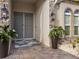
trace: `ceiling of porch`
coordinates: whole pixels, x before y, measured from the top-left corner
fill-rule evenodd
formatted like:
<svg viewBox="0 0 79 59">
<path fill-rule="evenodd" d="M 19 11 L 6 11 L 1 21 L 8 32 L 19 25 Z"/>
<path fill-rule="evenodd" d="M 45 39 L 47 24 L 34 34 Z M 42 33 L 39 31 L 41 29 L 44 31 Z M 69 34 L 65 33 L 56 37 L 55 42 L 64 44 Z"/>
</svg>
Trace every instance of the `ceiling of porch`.
<svg viewBox="0 0 79 59">
<path fill-rule="evenodd" d="M 35 3 L 37 1 L 35 0 L 13 0 L 13 2 L 24 2 L 31 3 Z"/>
</svg>

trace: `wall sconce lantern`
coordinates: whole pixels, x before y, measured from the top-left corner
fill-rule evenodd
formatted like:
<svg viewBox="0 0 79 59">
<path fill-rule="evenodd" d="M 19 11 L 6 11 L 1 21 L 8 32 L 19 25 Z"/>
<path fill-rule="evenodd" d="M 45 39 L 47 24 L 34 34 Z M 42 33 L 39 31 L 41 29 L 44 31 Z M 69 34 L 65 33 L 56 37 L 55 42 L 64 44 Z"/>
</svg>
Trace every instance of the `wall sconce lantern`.
<svg viewBox="0 0 79 59">
<path fill-rule="evenodd" d="M 55 21 L 55 13 L 52 12 L 51 15 L 51 21 Z"/>
<path fill-rule="evenodd" d="M 4 3 L 3 6 L 1 10 L 1 19 L 4 20 L 2 19 L 7 20 L 9 18 L 9 14 L 8 9 Z"/>
<path fill-rule="evenodd" d="M 52 16 L 55 14 L 52 12 L 51 15 Z"/>
</svg>

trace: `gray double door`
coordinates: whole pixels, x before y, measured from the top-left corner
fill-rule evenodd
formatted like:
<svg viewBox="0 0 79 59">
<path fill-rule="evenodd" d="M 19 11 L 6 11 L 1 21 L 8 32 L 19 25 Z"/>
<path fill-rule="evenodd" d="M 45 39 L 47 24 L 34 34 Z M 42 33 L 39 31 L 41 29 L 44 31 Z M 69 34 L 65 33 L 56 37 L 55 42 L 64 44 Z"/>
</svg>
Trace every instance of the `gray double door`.
<svg viewBox="0 0 79 59">
<path fill-rule="evenodd" d="M 14 15 L 14 26 L 13 26 L 16 31 L 18 35 L 17 39 L 28 38 L 33 38 L 33 14 L 29 13 L 17 12 L 15 12 Z"/>
</svg>

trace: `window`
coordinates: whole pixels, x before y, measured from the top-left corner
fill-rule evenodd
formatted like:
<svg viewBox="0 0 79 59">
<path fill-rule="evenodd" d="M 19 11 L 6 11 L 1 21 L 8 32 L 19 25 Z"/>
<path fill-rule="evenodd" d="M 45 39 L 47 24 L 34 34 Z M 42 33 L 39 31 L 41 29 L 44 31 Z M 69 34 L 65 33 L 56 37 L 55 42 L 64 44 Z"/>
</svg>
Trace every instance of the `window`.
<svg viewBox="0 0 79 59">
<path fill-rule="evenodd" d="M 74 25 L 78 25 L 78 16 L 74 16 Z"/>
<path fill-rule="evenodd" d="M 71 9 L 66 9 L 65 12 L 65 21 L 64 19 L 65 23 L 65 27 L 66 35 L 71 35 L 69 34 L 73 31 L 70 31 L 70 29 L 74 29 L 73 33 L 74 31 L 74 35 L 78 35 L 79 33 L 79 10 L 77 10 L 74 12 L 74 16 L 72 17 L 74 17 L 74 21 L 72 21 L 71 16 L 72 13 L 70 12 L 72 12 Z M 71 23 L 72 22 L 74 23 Z M 72 27 L 71 28 L 71 26 L 72 26 Z"/>
<path fill-rule="evenodd" d="M 65 23 L 67 25 L 68 25 L 70 20 L 69 21 L 70 17 L 69 15 L 65 15 L 65 20 L 66 18 Z"/>
<path fill-rule="evenodd" d="M 69 9 L 68 8 L 65 12 L 65 27 L 66 35 L 70 35 L 70 23 L 71 17 L 71 13 Z"/>
<path fill-rule="evenodd" d="M 70 26 L 65 26 L 66 35 L 69 35 L 70 33 Z"/>
<path fill-rule="evenodd" d="M 74 35 L 78 35 L 78 26 L 74 26 Z"/>
<path fill-rule="evenodd" d="M 74 35 L 78 35 L 78 30 L 79 24 L 78 26 L 79 19 L 78 21 L 79 17 L 79 12 L 76 10 L 74 14 Z"/>
</svg>

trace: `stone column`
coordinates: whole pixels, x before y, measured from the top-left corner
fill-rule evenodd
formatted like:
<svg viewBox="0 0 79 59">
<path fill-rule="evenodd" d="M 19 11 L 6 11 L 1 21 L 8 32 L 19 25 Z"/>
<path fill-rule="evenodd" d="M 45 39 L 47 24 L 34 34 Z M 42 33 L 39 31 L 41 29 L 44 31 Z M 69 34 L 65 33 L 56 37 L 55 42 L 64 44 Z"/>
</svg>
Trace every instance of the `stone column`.
<svg viewBox="0 0 79 59">
<path fill-rule="evenodd" d="M 11 24 L 11 1 L 13 0 L 8 0 L 8 4 L 9 16 L 8 24 Z M 10 50 L 11 46 L 11 41 L 10 39 L 9 44 L 8 54 L 10 54 L 11 48 Z M 11 29 L 11 26 L 10 27 Z"/>
<path fill-rule="evenodd" d="M 70 26 L 70 37 L 73 37 L 74 33 L 74 14 L 72 10 L 71 12 L 71 19 L 70 23 L 71 21 Z"/>
<path fill-rule="evenodd" d="M 12 11 L 11 6 L 11 1 L 13 0 L 8 0 L 8 4 L 9 10 L 9 23 L 12 23 L 10 22 L 11 20 L 11 9 Z"/>
</svg>

